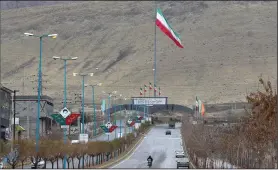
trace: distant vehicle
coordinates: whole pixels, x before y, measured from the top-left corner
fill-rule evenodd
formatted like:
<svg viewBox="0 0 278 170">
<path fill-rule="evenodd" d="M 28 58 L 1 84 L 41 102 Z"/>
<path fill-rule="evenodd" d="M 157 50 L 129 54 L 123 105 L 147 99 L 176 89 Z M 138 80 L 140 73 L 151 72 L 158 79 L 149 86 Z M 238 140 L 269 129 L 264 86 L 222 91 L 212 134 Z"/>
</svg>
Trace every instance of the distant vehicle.
<svg viewBox="0 0 278 170">
<path fill-rule="evenodd" d="M 165 135 L 171 135 L 171 131 L 169 130 L 168 129 L 165 133 Z"/>
<path fill-rule="evenodd" d="M 179 169 L 179 167 L 184 167 L 189 169 L 189 160 L 188 155 L 183 152 L 185 151 L 175 151 L 175 155 L 177 164 L 177 169 Z"/>
<path fill-rule="evenodd" d="M 45 164 L 45 161 L 44 160 L 40 160 L 42 161 L 38 162 L 37 167 L 37 169 L 43 169 Z M 36 169 L 34 164 L 32 164 L 31 169 Z"/>
<path fill-rule="evenodd" d="M 168 125 L 169 123 L 169 128 L 171 129 L 175 129 L 175 121 L 174 121 L 171 119 L 170 118 Z"/>
</svg>

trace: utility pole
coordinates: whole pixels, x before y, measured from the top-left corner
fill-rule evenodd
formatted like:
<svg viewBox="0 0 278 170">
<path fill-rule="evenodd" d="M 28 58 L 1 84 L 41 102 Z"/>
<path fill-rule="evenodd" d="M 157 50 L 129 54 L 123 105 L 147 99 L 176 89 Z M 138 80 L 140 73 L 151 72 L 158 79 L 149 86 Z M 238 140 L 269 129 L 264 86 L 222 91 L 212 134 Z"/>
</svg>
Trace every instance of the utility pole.
<svg viewBox="0 0 278 170">
<path fill-rule="evenodd" d="M 15 126 L 16 120 L 15 122 L 16 114 L 16 92 L 18 92 L 18 90 L 14 90 L 13 93 L 14 94 L 13 97 L 13 108 L 14 106 L 13 113 L 14 111 L 13 116 L 13 148 L 12 148 L 14 151 L 15 147 L 15 133 L 16 129 L 15 131 L 16 125 Z"/>
</svg>

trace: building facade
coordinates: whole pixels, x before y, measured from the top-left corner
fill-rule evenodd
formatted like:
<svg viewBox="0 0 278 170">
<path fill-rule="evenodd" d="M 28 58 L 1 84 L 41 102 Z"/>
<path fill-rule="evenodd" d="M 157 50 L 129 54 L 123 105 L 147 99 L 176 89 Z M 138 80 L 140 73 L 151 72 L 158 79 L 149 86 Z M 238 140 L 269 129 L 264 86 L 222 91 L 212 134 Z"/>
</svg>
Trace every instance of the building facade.
<svg viewBox="0 0 278 170">
<path fill-rule="evenodd" d="M 1 88 L 0 86 L 0 121 L 1 135 L 1 139 L 7 139 L 7 127 L 8 129 L 10 124 L 10 120 L 12 109 L 12 90 L 11 90 L 7 88 L 2 86 Z"/>
<path fill-rule="evenodd" d="M 33 95 L 35 96 L 16 96 L 16 110 L 18 114 L 19 115 L 15 116 L 19 118 L 19 123 L 25 130 L 21 135 L 22 138 L 34 138 L 36 133 L 37 115 L 38 112 L 37 107 L 37 96 Z M 52 125 L 55 124 L 50 115 L 54 113 L 54 108 L 53 99 L 48 96 L 43 95 L 42 97 L 41 95 L 40 112 L 40 136 L 43 136 L 49 133 L 51 130 Z"/>
</svg>

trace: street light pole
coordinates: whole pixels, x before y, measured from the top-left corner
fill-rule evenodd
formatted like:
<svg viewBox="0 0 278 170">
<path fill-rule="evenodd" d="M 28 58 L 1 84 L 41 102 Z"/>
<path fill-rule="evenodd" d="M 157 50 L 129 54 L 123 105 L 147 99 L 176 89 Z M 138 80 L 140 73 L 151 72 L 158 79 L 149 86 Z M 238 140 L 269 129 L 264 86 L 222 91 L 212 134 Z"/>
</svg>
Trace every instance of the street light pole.
<svg viewBox="0 0 278 170">
<path fill-rule="evenodd" d="M 63 57 L 53 56 L 53 58 L 54 60 L 59 59 L 63 60 L 64 62 L 64 98 L 63 107 L 66 108 L 67 106 L 67 75 L 66 77 L 67 73 L 67 60 L 75 60 L 79 57 L 73 57 L 67 58 Z M 66 134 L 67 130 L 65 128 L 63 129 L 64 133 L 64 144 L 68 143 L 67 142 L 67 139 Z M 63 160 L 63 167 L 65 170 L 67 162 L 66 161 L 66 156 Z"/>
<path fill-rule="evenodd" d="M 95 101 L 95 97 L 94 93 L 95 95 L 94 90 L 95 86 L 101 86 L 102 84 L 103 83 L 98 83 L 94 85 L 90 85 L 92 88 L 92 97 L 93 111 L 93 115 L 94 129 L 93 136 L 96 136 L 97 135 L 96 130 L 97 129 L 96 126 L 96 110 Z M 86 84 L 85 86 L 87 86 Z"/>
<path fill-rule="evenodd" d="M 108 111 L 107 118 L 107 122 L 110 122 L 110 107 L 111 109 L 110 101 L 111 95 L 110 97 L 111 93 L 109 93 L 108 96 Z M 108 137 L 108 142 L 109 140 L 109 135 L 107 135 Z"/>
<path fill-rule="evenodd" d="M 15 148 L 15 133 L 16 129 L 15 131 L 16 125 L 15 126 L 16 121 L 15 123 L 16 113 L 16 92 L 20 92 L 18 90 L 14 90 L 13 93 L 14 93 L 13 100 L 13 105 L 14 109 L 13 112 L 14 110 L 13 119 L 13 151 Z"/>
<path fill-rule="evenodd" d="M 39 148 L 39 142 L 40 134 L 39 136 L 40 126 L 40 110 L 41 92 L 42 74 L 42 44 L 42 40 L 44 37 L 48 37 L 55 38 L 59 35 L 57 34 L 47 34 L 39 36 L 35 35 L 31 33 L 23 33 L 27 36 L 31 36 L 38 37 L 40 41 L 40 51 L 39 60 L 38 77 L 38 93 L 37 110 L 36 128 L 36 152 L 38 152 Z"/>
<path fill-rule="evenodd" d="M 96 136 L 96 109 L 94 108 L 96 108 L 95 104 L 94 93 L 94 86 L 92 86 L 92 97 L 94 110 L 94 114 L 93 118 L 94 122 L 94 132 L 93 136 Z"/>
<path fill-rule="evenodd" d="M 77 76 L 78 75 L 82 77 L 82 127 L 81 131 L 83 135 L 85 132 L 84 127 L 85 123 L 85 119 L 84 106 L 84 96 L 85 96 L 84 92 L 85 88 L 84 90 L 85 86 L 85 77 L 88 76 L 93 76 L 93 73 L 73 73 L 73 76 Z M 82 166 L 84 169 L 85 159 L 84 161 L 84 157 L 83 155 L 82 162 Z"/>
</svg>

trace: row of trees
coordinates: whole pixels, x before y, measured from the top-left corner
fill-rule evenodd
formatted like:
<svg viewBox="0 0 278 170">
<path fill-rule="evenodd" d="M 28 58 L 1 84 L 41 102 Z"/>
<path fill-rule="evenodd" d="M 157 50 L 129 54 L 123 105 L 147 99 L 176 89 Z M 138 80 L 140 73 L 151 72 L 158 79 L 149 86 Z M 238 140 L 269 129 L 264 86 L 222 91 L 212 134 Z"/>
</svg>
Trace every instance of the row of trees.
<svg viewBox="0 0 278 170">
<path fill-rule="evenodd" d="M 270 82 L 264 82 L 262 78 L 259 80 L 264 90 L 249 94 L 246 98 L 248 102 L 252 106 L 250 110 L 246 110 L 248 116 L 242 118 L 240 122 L 234 125 L 222 126 L 208 126 L 205 124 L 201 124 L 193 125 L 190 121 L 189 117 L 185 118 L 183 124 L 182 133 L 190 156 L 195 165 L 199 168 L 225 168 L 225 161 L 239 168 L 275 168 L 276 161 L 275 154 L 275 149 L 274 145 L 276 137 L 276 131 L 275 114 L 277 114 L 276 105 L 277 107 L 277 94 L 273 90 Z"/>
<path fill-rule="evenodd" d="M 46 138 L 40 140 L 39 147 L 39 151 L 36 153 L 35 142 L 31 140 L 21 140 L 16 142 L 18 150 L 18 155 L 16 159 L 8 157 L 8 164 L 13 168 L 21 164 L 22 169 L 26 161 L 30 159 L 36 168 L 38 163 L 43 160 L 46 162 L 51 163 L 53 169 L 55 166 L 55 169 L 61 167 L 62 160 L 66 155 L 67 167 L 70 168 L 84 168 L 99 165 L 119 155 L 127 149 L 140 135 L 150 128 L 151 124 L 149 122 L 141 123 L 141 126 L 133 133 L 128 134 L 121 138 L 115 139 L 112 141 L 94 141 L 86 143 L 72 144 L 64 144 L 63 140 L 57 138 L 57 137 L 62 138 L 56 134 L 55 136 L 49 136 Z M 10 149 L 5 147 L 5 145 L 2 145 L 1 156 L 7 155 Z M 84 163 L 84 167 L 82 166 Z"/>
</svg>

